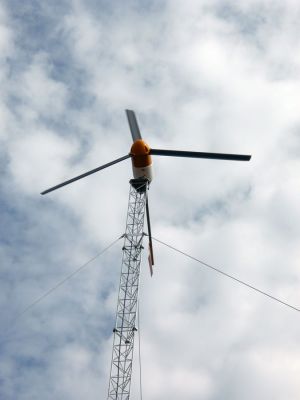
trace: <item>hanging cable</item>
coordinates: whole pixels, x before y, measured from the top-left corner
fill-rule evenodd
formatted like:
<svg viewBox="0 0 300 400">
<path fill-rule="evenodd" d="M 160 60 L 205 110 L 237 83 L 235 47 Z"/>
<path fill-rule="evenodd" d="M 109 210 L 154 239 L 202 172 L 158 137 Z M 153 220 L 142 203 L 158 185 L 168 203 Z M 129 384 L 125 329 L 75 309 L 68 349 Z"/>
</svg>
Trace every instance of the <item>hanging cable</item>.
<svg viewBox="0 0 300 400">
<path fill-rule="evenodd" d="M 138 340 L 139 346 L 138 344 L 139 362 L 139 377 L 140 395 L 140 400 L 144 399 L 143 398 L 142 383 L 142 371 L 141 352 L 141 343 L 140 324 L 140 301 L 138 298 Z"/>
<path fill-rule="evenodd" d="M 123 234 L 122 236 L 115 240 L 109 245 L 100 252 L 93 257 L 64 278 L 43 294 L 37 298 L 20 312 L 20 313 L 16 315 L 11 324 L 11 327 L 26 313 L 35 306 L 43 300 L 58 288 L 77 274 L 87 267 L 90 263 L 103 254 L 122 238 L 125 236 Z"/>
<path fill-rule="evenodd" d="M 153 239 L 157 242 L 193 260 L 212 270 L 245 286 L 259 293 L 292 309 L 296 311 L 300 311 L 300 309 L 280 299 L 261 290 L 256 287 L 241 280 L 225 272 L 194 257 L 185 252 L 178 249 L 173 246 L 162 241 L 152 236 Z"/>
</svg>

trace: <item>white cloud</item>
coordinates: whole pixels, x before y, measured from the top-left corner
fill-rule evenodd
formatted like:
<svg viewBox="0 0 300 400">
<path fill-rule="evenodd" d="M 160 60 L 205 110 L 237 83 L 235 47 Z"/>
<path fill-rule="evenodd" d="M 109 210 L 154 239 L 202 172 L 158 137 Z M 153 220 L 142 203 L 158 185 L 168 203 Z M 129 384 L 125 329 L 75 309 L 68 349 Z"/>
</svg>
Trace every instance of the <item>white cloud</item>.
<svg viewBox="0 0 300 400">
<path fill-rule="evenodd" d="M 13 175 L 17 186 L 23 191 L 36 196 L 37 190 L 42 190 L 45 182 L 49 183 L 64 179 L 71 170 L 65 165 L 76 150 L 75 144 L 45 129 L 36 130 L 17 139 L 10 146 L 11 153 L 10 166 Z"/>
<path fill-rule="evenodd" d="M 67 90 L 64 84 L 53 79 L 48 75 L 51 71 L 51 64 L 49 68 L 49 61 L 44 54 L 38 54 L 29 66 L 20 77 L 20 82 L 18 82 L 18 95 L 22 100 L 24 112 L 30 111 L 36 114 L 37 116 L 50 118 L 54 116 L 60 116 L 65 110 L 65 105 L 67 98 Z"/>
<path fill-rule="evenodd" d="M 299 307 L 299 172 L 299 62 L 298 25 L 299 5 L 294 0 L 281 4 L 268 1 L 204 2 L 126 3 L 112 6 L 78 0 L 70 3 L 20 7 L 9 5 L 0 14 L 1 79 L 3 86 L 0 102 L 0 121 L 3 156 L 1 162 L 2 260 L 1 311 L 8 326 L 12 316 L 124 231 L 130 161 L 115 166 L 47 197 L 38 197 L 41 190 L 128 153 L 131 141 L 123 108 L 136 109 L 143 136 L 154 148 L 158 147 L 253 154 L 250 164 L 159 158 L 154 159 L 155 178 L 151 186 L 150 205 L 153 235 Z M 192 400 L 204 397 L 212 400 L 249 398 L 298 399 L 299 351 L 298 339 L 300 326 L 295 312 L 217 275 L 155 243 L 155 275 L 150 279 L 146 260 L 143 264 L 141 291 L 141 324 L 144 397 L 155 400 L 163 397 Z M 106 398 L 113 322 L 121 257 L 120 244 L 37 306 L 1 339 L 1 396 L 6 399 L 63 398 L 67 399 Z M 133 398 L 138 398 L 137 359 L 134 367 Z M 17 36 L 13 34 L 16 22 L 18 26 Z"/>
</svg>

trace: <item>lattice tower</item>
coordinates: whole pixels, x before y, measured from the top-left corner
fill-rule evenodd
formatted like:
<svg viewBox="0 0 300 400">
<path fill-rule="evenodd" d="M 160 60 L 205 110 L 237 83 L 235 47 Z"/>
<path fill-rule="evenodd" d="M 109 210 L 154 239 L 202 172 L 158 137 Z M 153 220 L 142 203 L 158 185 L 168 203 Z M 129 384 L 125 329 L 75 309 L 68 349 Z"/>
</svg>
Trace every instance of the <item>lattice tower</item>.
<svg viewBox="0 0 300 400">
<path fill-rule="evenodd" d="M 124 241 L 121 274 L 119 288 L 115 327 L 113 330 L 114 334 L 110 376 L 108 395 L 108 400 L 129 400 L 130 396 L 130 391 L 133 359 L 134 339 L 136 328 L 136 315 L 138 303 L 138 297 L 141 257 L 144 224 L 144 220 L 147 192 L 149 183 L 147 179 L 141 178 L 130 180 L 130 186 L 127 219 Z"/>
</svg>

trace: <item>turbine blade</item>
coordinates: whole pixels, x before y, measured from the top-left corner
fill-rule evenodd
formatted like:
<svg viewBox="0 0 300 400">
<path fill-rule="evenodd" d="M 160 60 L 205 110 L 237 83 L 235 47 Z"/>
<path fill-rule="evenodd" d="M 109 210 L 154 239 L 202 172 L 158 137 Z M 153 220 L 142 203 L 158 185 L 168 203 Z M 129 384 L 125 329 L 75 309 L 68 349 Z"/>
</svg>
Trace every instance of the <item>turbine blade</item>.
<svg viewBox="0 0 300 400">
<path fill-rule="evenodd" d="M 141 135 L 137 121 L 135 114 L 133 110 L 126 110 L 126 113 L 130 129 L 133 141 L 134 142 L 137 140 L 142 139 Z"/>
<path fill-rule="evenodd" d="M 50 192 L 60 188 L 73 182 L 83 178 L 94 173 L 111 166 L 124 160 L 131 157 L 131 155 L 129 154 L 122 157 L 103 165 L 80 175 L 63 182 L 48 189 L 42 192 L 41 191 L 41 195 L 44 195 Z"/>
<path fill-rule="evenodd" d="M 147 194 L 146 201 L 146 214 L 148 231 L 149 245 L 150 259 L 149 257 L 150 270 L 152 271 L 151 276 L 153 272 L 152 270 L 152 267 L 154 264 L 153 248 L 152 241 L 151 227 L 150 220 L 149 205 L 148 200 L 148 196 Z"/>
<path fill-rule="evenodd" d="M 173 150 L 155 149 L 151 149 L 150 151 L 150 155 L 168 156 L 177 157 L 200 158 L 211 159 L 224 160 L 247 161 L 251 160 L 251 155 L 231 154 L 218 153 L 202 152 L 187 151 Z"/>
</svg>

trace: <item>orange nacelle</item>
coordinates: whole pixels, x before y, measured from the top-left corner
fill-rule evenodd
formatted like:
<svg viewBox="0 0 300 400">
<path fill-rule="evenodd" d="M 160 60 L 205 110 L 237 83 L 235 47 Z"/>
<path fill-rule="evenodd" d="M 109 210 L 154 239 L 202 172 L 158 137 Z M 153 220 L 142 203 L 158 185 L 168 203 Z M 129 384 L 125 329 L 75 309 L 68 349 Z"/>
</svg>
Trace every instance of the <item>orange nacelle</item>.
<svg viewBox="0 0 300 400">
<path fill-rule="evenodd" d="M 148 144 L 142 140 L 141 139 L 135 141 L 132 146 L 131 149 L 130 153 L 133 155 L 132 160 L 134 167 L 138 168 L 150 166 L 152 164 L 152 160 L 150 154 L 150 148 Z"/>
</svg>

